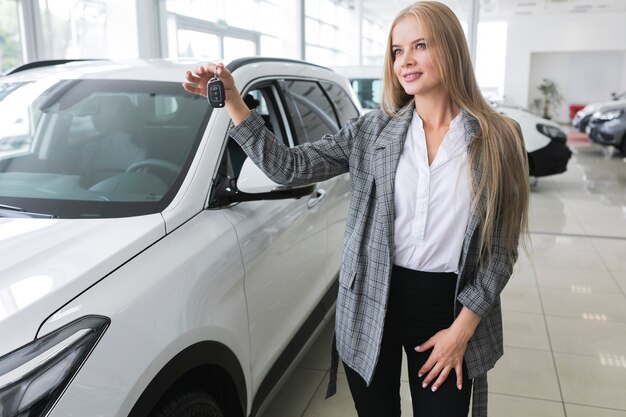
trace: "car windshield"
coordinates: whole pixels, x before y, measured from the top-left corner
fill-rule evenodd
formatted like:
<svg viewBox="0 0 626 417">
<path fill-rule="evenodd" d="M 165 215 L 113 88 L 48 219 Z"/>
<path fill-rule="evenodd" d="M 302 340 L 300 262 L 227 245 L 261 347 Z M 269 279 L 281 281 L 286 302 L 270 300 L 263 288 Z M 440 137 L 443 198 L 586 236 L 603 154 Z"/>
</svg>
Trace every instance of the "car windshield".
<svg viewBox="0 0 626 417">
<path fill-rule="evenodd" d="M 210 108 L 201 97 L 186 93 L 178 83 L 122 80 L 41 80 L 29 82 L 11 82 L 7 79 L 0 83 L 0 216 L 23 213 L 38 213 L 60 218 L 102 218 L 135 216 L 162 211 L 173 198 L 180 186 L 197 148 L 210 114 Z"/>
</svg>

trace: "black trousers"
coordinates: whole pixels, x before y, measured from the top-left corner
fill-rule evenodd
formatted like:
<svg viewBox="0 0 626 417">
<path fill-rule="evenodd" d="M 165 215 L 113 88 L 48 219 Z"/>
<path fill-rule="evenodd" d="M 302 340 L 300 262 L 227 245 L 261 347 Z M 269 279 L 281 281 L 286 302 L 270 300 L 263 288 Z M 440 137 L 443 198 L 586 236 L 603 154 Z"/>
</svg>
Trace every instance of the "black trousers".
<svg viewBox="0 0 626 417">
<path fill-rule="evenodd" d="M 344 363 L 348 382 L 359 417 L 401 417 L 400 386 L 402 348 L 406 352 L 408 367 L 408 374 L 414 417 L 464 417 L 468 415 L 471 391 L 471 382 L 467 377 L 466 365 L 463 363 L 463 387 L 460 391 L 456 386 L 456 373 L 452 370 L 447 379 L 435 393 L 430 390 L 432 384 L 426 388 L 422 388 L 421 384 L 427 373 L 419 379 L 418 372 L 428 358 L 432 350 L 418 353 L 413 349 L 426 341 L 437 332 L 450 326 L 454 319 L 454 295 L 456 283 L 456 274 L 422 272 L 394 266 L 392 274 L 387 312 L 380 354 L 372 382 L 368 388 L 361 376 Z"/>
</svg>

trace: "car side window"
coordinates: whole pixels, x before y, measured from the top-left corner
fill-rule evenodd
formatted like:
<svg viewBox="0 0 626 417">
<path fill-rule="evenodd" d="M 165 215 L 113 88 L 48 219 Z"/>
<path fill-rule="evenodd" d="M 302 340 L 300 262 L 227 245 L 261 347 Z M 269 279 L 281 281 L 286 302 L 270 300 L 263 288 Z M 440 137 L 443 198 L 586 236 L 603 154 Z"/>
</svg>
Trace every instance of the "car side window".
<svg viewBox="0 0 626 417">
<path fill-rule="evenodd" d="M 318 83 L 314 81 L 290 80 L 286 80 L 281 83 L 281 87 L 284 95 L 287 101 L 287 107 L 294 124 L 295 142 L 299 144 L 316 141 L 320 139 L 327 134 L 333 134 L 337 132 L 339 128 L 335 111 L 326 94 Z"/>
<path fill-rule="evenodd" d="M 336 84 L 322 80 L 321 84 L 328 95 L 328 96 L 335 107 L 339 121 L 340 127 L 343 127 L 349 120 L 360 116 L 359 110 L 356 107 L 348 94 L 342 87 Z"/>
<path fill-rule="evenodd" d="M 218 171 L 216 182 L 211 198 L 211 206 L 216 207 L 230 204 L 228 196 L 236 191 L 236 182 L 242 168 L 244 162 L 247 156 L 243 150 L 235 140 L 228 136 L 226 147 Z M 277 138 L 288 146 L 290 146 L 287 133 L 287 129 L 284 124 L 282 118 L 275 88 L 272 84 L 269 84 L 248 90 L 242 97 L 249 109 L 256 111 L 263 120 L 266 128 L 273 132 Z"/>
</svg>

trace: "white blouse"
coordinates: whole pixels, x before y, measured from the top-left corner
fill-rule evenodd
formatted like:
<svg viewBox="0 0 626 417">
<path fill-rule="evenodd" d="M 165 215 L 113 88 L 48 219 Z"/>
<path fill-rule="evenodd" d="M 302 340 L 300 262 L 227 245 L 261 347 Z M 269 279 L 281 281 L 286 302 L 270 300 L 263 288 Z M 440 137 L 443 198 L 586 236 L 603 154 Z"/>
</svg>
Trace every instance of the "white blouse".
<svg viewBox="0 0 626 417">
<path fill-rule="evenodd" d="M 425 133 L 422 121 L 418 114 L 414 112 L 395 177 L 394 201 L 395 205 L 394 236 L 395 245 L 394 264 L 409 269 L 431 272 L 451 272 L 458 273 L 460 257 L 469 214 L 470 200 L 470 189 L 468 170 L 467 143 L 462 118 L 462 111 L 453 119 L 431 165 L 429 167 Z"/>
</svg>

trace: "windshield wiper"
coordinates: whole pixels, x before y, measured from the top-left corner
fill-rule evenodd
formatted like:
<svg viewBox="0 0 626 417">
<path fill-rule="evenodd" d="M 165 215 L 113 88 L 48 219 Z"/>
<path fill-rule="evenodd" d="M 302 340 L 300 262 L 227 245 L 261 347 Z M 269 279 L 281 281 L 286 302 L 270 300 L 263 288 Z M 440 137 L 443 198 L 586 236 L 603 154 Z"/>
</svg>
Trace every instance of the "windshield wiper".
<svg viewBox="0 0 626 417">
<path fill-rule="evenodd" d="M 53 218 L 54 216 L 50 214 L 39 213 L 35 213 L 29 212 L 23 208 L 0 204 L 0 218 L 4 217 L 7 218 Z"/>
</svg>

